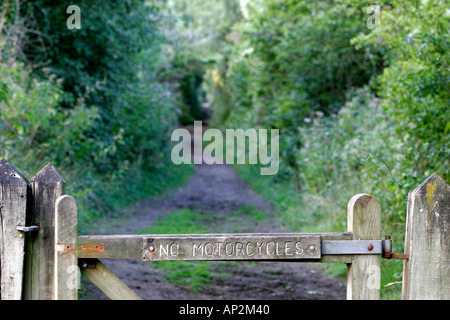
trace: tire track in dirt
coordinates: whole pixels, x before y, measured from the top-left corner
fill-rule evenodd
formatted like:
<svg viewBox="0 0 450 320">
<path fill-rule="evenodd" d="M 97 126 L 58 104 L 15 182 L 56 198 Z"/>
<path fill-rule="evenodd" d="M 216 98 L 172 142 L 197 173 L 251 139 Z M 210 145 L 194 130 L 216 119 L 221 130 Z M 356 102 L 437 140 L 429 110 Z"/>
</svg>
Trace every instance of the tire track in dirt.
<svg viewBox="0 0 450 320">
<path fill-rule="evenodd" d="M 175 285 L 166 281 L 161 270 L 152 267 L 147 263 L 131 260 L 103 260 L 102 262 L 144 300 L 261 300 L 345 300 L 345 284 L 341 281 L 324 275 L 322 269 L 315 264 L 270 262 L 264 263 L 238 263 L 232 268 L 227 268 L 228 277 L 212 277 L 211 284 L 197 293 L 189 290 L 180 285 Z M 215 217 L 217 221 L 227 223 L 223 216 L 242 208 L 251 206 L 266 212 L 268 218 L 263 222 L 250 224 L 245 232 L 264 232 L 271 233 L 287 231 L 274 219 L 271 206 L 249 188 L 235 173 L 232 167 L 227 165 L 202 165 L 195 166 L 194 172 L 189 181 L 183 186 L 168 192 L 165 196 L 140 202 L 132 208 L 137 212 L 131 219 L 112 219 L 88 233 L 93 234 L 128 234 L 135 233 L 142 228 L 151 226 L 157 219 L 175 210 L 186 208 L 207 212 Z M 92 300 L 103 300 L 108 298 L 86 279 L 84 285 L 88 294 L 83 294 L 81 298 Z M 221 262 L 216 262 L 218 269 Z"/>
</svg>

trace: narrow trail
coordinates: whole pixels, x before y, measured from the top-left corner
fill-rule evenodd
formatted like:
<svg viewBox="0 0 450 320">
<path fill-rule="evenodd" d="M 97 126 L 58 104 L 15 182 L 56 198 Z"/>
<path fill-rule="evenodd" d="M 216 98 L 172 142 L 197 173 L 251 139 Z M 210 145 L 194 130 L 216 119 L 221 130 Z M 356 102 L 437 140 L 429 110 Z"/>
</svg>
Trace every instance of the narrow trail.
<svg viewBox="0 0 450 320">
<path fill-rule="evenodd" d="M 105 260 L 101 261 L 144 300 L 213 300 L 218 299 L 237 300 L 345 300 L 345 287 L 342 281 L 324 275 L 322 269 L 315 264 L 270 262 L 266 263 L 238 263 L 234 268 L 228 268 L 229 277 L 212 277 L 211 283 L 199 292 L 192 292 L 180 285 L 175 285 L 166 281 L 162 271 L 151 266 L 151 264 L 132 260 Z M 90 234 L 132 234 L 145 227 L 149 227 L 159 218 L 175 210 L 186 208 L 202 211 L 214 216 L 219 223 L 226 224 L 224 216 L 241 208 L 251 206 L 267 213 L 265 221 L 242 226 L 247 229 L 240 232 L 262 232 L 273 233 L 286 231 L 272 216 L 271 206 L 249 188 L 235 173 L 231 166 L 223 165 L 209 166 L 204 164 L 196 166 L 193 174 L 188 182 L 183 186 L 169 192 L 161 198 L 150 199 L 136 204 L 133 208 L 137 213 L 131 218 L 123 219 L 113 219 L 91 231 Z M 82 298 L 92 300 L 103 300 L 107 298 L 99 289 L 86 280 L 84 284 L 87 292 Z M 218 267 L 221 262 L 216 262 Z"/>
</svg>

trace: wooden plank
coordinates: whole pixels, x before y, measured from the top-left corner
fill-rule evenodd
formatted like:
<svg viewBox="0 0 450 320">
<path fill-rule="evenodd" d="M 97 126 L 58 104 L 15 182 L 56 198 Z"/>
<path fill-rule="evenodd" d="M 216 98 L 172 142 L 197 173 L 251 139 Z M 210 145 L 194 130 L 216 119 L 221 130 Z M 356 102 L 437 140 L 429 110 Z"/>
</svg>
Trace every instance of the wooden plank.
<svg viewBox="0 0 450 320">
<path fill-rule="evenodd" d="M 80 275 L 78 265 L 78 258 L 76 253 L 78 232 L 78 214 L 77 203 L 74 198 L 67 196 L 62 196 L 56 201 L 55 222 L 55 241 L 56 245 L 55 252 L 55 300 L 78 300 L 78 291 L 80 287 Z"/>
<path fill-rule="evenodd" d="M 450 300 L 450 187 L 439 175 L 434 174 L 410 193 L 408 201 L 407 228 L 405 239 L 405 251 L 409 256 L 409 260 L 404 262 L 403 284 L 402 291 L 402 299 L 407 300 Z"/>
<path fill-rule="evenodd" d="M 54 227 L 55 221 L 55 205 L 56 201 L 63 193 L 65 181 L 50 162 L 34 177 L 30 180 L 33 197 L 33 210 L 30 224 L 42 227 L 39 232 L 34 232 L 26 239 L 25 279 L 24 286 L 24 298 L 27 300 L 51 300 L 55 299 L 55 287 L 54 283 L 55 279 L 55 231 Z"/>
<path fill-rule="evenodd" d="M 78 236 L 78 257 L 81 258 L 115 259 L 133 260 L 142 258 L 142 246 L 143 236 L 130 236 L 117 235 L 113 236 Z"/>
<path fill-rule="evenodd" d="M 143 242 L 147 239 L 154 239 L 156 240 L 164 238 L 177 239 L 183 239 L 188 238 L 193 239 L 206 237 L 210 239 L 233 237 L 269 237 L 273 238 L 282 237 L 294 237 L 311 236 L 311 234 L 288 233 L 284 234 L 266 234 L 257 233 L 253 234 L 221 234 L 199 235 L 135 235 L 129 236 L 125 235 L 103 236 L 78 236 L 78 252 L 79 258 L 125 259 L 142 259 Z M 322 241 L 329 240 L 349 240 L 353 239 L 352 233 L 316 233 L 315 236 L 321 237 Z M 352 255 L 332 256 L 322 256 L 320 260 L 314 259 L 308 260 L 311 262 L 325 262 L 348 263 L 352 261 Z"/>
<path fill-rule="evenodd" d="M 381 271 L 380 267 L 381 259 L 381 255 L 354 255 L 352 263 L 348 266 L 347 283 L 347 300 L 379 300 L 380 296 L 380 289 Z M 365 194 L 360 194 L 352 198 L 348 205 L 348 231 L 353 233 L 353 240 L 381 240 L 381 207 L 379 202 L 375 197 Z"/>
<path fill-rule="evenodd" d="M 84 263 L 83 260 L 80 260 L 80 266 L 82 274 L 93 283 L 104 293 L 112 300 L 141 300 L 141 298 L 137 295 L 129 288 L 116 276 L 105 266 L 98 260 L 94 259 L 88 263 Z M 89 264 L 89 267 L 86 266 Z"/>
<path fill-rule="evenodd" d="M 22 296 L 22 289 L 24 257 L 25 234 L 16 230 L 17 226 L 25 226 L 26 222 L 27 199 L 29 192 L 29 183 L 7 160 L 0 160 L 0 259 L 1 281 L 1 300 L 21 300 Z"/>
</svg>

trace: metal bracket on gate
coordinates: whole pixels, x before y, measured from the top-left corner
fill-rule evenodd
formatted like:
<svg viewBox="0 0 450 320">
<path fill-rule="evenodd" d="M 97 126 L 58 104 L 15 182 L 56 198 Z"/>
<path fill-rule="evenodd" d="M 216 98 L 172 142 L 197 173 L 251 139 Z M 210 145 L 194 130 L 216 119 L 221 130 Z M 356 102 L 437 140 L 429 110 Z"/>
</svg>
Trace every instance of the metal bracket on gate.
<svg viewBox="0 0 450 320">
<path fill-rule="evenodd" d="M 406 254 L 398 254 L 392 253 L 392 241 L 390 236 L 386 236 L 385 240 L 366 240 L 332 241 L 322 241 L 322 255 L 376 255 L 381 254 L 383 259 L 399 259 L 408 260 L 409 256 Z"/>
<path fill-rule="evenodd" d="M 346 241 L 322 241 L 322 254 L 327 255 L 374 255 L 383 253 L 382 248 L 382 240 L 357 240 L 353 241 L 350 240 Z"/>
<path fill-rule="evenodd" d="M 386 236 L 384 241 L 383 239 L 383 252 L 382 257 L 389 260 L 392 259 L 396 259 L 409 260 L 409 255 L 405 253 L 403 254 L 398 254 L 392 253 L 392 241 L 390 236 Z"/>
</svg>

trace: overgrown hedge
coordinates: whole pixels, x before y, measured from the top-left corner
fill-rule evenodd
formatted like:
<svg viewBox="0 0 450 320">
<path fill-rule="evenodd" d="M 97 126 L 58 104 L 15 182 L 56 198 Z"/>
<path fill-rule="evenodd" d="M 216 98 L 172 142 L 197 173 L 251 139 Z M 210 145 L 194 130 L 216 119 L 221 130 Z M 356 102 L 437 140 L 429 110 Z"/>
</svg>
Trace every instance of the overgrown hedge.
<svg viewBox="0 0 450 320">
<path fill-rule="evenodd" d="M 34 1 L 5 1 L 0 6 L 0 157 L 5 158 L 30 177 L 51 160 L 68 182 L 67 188 L 81 201 L 83 215 L 92 217 L 115 213 L 120 205 L 149 195 L 175 183 L 183 174 L 174 175 L 170 168 L 170 134 L 177 125 L 182 103 L 176 79 L 166 77 L 167 71 L 173 68 L 173 62 L 166 51 L 168 41 L 162 34 L 159 25 L 163 3 L 158 6 L 139 0 L 126 0 L 107 2 L 98 0 L 80 1 L 76 3 L 81 9 L 82 26 L 80 30 L 70 30 L 66 27 L 67 5 L 61 1 L 38 0 Z"/>
<path fill-rule="evenodd" d="M 330 231 L 345 227 L 346 204 L 352 195 L 359 193 L 369 193 L 378 197 L 382 203 L 384 232 L 393 236 L 398 251 L 402 251 L 407 193 L 436 171 L 450 183 L 450 134 L 449 41 L 450 19 L 446 0 L 414 1 L 398 0 L 381 3 L 381 23 L 379 28 L 368 29 L 367 21 L 373 13 L 366 11 L 373 2 L 344 0 L 311 2 L 307 1 L 263 0 L 250 7 L 247 19 L 235 27 L 231 52 L 226 61 L 211 71 L 211 84 L 214 94 L 216 111 L 215 124 L 225 127 L 242 128 L 256 127 L 281 129 L 281 156 L 280 173 L 275 177 L 259 177 L 257 170 L 240 168 L 241 175 L 280 209 L 280 219 L 295 230 L 326 229 Z M 394 266 L 383 271 L 385 284 L 401 281 L 400 266 Z M 398 284 L 383 288 L 384 297 L 398 297 Z"/>
</svg>

